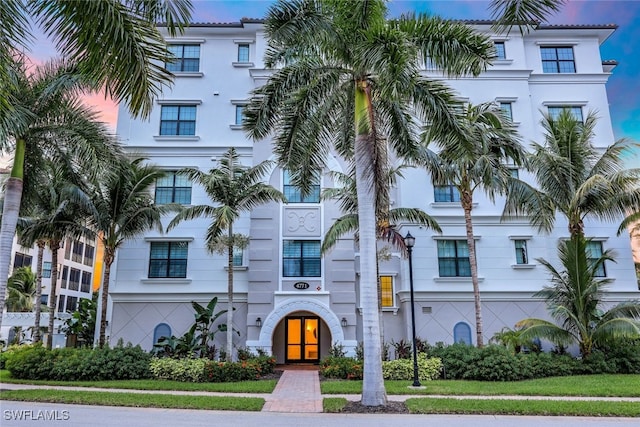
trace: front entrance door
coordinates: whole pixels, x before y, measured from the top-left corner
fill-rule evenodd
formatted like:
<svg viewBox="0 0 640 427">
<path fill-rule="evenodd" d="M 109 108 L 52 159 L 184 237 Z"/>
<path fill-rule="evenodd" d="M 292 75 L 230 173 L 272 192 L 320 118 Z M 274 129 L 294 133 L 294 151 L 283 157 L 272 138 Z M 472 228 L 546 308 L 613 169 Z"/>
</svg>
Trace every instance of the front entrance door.
<svg viewBox="0 0 640 427">
<path fill-rule="evenodd" d="M 296 316 L 296 317 L 286 317 L 286 363 L 319 363 L 319 342 L 320 326 L 318 317 Z"/>
</svg>

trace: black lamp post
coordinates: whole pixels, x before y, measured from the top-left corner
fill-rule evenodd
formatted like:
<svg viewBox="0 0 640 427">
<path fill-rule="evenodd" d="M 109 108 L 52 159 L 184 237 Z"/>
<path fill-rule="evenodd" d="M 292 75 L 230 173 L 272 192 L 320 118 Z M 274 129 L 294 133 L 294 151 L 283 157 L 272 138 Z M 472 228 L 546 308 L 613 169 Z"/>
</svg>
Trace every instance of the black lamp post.
<svg viewBox="0 0 640 427">
<path fill-rule="evenodd" d="M 419 381 L 418 370 L 417 357 L 416 334 L 414 294 L 412 259 L 412 250 L 415 243 L 415 237 L 413 237 L 409 231 L 405 236 L 404 241 L 408 251 L 409 267 L 410 294 L 411 304 L 412 332 L 413 356 L 413 371 L 414 377 L 412 386 L 416 387 L 420 387 L 421 385 Z"/>
</svg>

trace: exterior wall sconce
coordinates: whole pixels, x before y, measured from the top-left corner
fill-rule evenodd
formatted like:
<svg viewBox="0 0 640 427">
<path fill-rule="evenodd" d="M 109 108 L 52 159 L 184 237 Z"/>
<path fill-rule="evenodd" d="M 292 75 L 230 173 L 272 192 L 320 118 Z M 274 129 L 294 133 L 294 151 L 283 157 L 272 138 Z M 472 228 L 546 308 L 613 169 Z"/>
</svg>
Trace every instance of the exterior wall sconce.
<svg viewBox="0 0 640 427">
<path fill-rule="evenodd" d="M 342 327 L 347 327 L 348 325 L 348 323 L 346 317 L 344 317 L 341 319 L 341 323 Z"/>
<path fill-rule="evenodd" d="M 262 321 L 261 317 L 257 317 L 256 320 L 256 327 L 260 328 L 262 325 Z"/>
</svg>

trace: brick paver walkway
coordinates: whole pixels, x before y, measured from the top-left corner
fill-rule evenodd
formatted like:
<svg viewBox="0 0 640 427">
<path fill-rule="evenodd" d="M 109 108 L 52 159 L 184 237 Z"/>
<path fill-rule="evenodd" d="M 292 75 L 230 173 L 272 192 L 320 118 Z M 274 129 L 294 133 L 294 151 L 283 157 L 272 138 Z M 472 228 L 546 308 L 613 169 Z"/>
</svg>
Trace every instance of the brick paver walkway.
<svg viewBox="0 0 640 427">
<path fill-rule="evenodd" d="M 268 396 L 262 410 L 266 412 L 313 413 L 319 413 L 323 411 L 322 396 L 321 397 L 318 371 L 285 370 L 279 380 L 272 394 Z"/>
</svg>

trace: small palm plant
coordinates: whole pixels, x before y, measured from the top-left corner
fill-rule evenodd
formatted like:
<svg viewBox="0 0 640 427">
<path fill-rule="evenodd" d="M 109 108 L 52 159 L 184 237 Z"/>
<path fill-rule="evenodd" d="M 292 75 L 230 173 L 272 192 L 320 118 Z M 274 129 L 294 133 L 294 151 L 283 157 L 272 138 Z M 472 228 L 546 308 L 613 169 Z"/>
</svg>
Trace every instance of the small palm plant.
<svg viewBox="0 0 640 427">
<path fill-rule="evenodd" d="M 589 356 L 595 346 L 600 346 L 613 339 L 628 337 L 640 337 L 640 300 L 628 300 L 614 306 L 605 311 L 603 297 L 605 290 L 611 279 L 596 277 L 604 262 L 614 260 L 612 251 L 607 250 L 598 259 L 590 259 L 588 252 L 588 240 L 580 236 L 575 236 L 559 244 L 559 258 L 565 270 L 559 271 L 544 259 L 536 260 L 548 269 L 551 275 L 551 286 L 546 286 L 534 296 L 545 298 L 551 315 L 559 324 L 542 319 L 530 318 L 519 321 L 515 327 L 523 329 L 519 337 L 525 339 L 544 338 L 559 346 L 564 346 L 577 343 L 583 357 Z"/>
<path fill-rule="evenodd" d="M 36 293 L 36 278 L 30 267 L 21 267 L 16 269 L 8 280 L 8 293 L 6 301 L 6 307 L 8 312 L 31 312 L 34 306 L 34 297 Z"/>
</svg>

